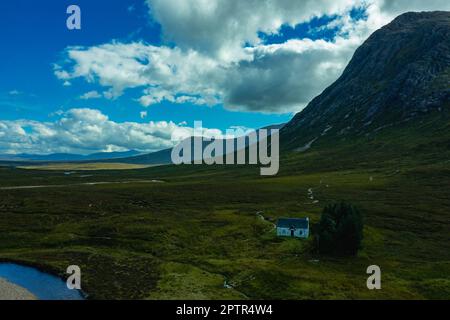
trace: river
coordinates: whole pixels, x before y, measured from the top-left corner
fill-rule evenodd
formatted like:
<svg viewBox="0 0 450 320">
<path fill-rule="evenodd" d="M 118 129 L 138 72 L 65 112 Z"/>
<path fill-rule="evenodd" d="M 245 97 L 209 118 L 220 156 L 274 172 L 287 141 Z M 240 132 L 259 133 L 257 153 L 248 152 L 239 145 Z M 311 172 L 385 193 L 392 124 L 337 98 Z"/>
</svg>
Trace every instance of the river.
<svg viewBox="0 0 450 320">
<path fill-rule="evenodd" d="M 83 296 L 81 292 L 77 290 L 71 290 L 67 288 L 65 281 L 53 275 L 43 272 L 34 268 L 11 263 L 0 263 L 0 278 L 2 278 L 8 282 L 25 289 L 28 291 L 40 300 L 84 300 Z"/>
</svg>

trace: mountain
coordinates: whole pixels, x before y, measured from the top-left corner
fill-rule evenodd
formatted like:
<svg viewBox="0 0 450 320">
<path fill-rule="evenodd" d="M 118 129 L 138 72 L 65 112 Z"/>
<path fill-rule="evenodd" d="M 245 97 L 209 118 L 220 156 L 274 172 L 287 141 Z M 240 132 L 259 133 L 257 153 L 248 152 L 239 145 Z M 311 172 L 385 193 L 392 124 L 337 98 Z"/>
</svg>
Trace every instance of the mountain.
<svg viewBox="0 0 450 320">
<path fill-rule="evenodd" d="M 121 163 L 138 164 L 147 164 L 151 165 L 158 164 L 171 164 L 172 162 L 171 153 L 172 155 L 172 148 L 167 149 L 152 153 L 135 156 L 124 158 L 120 160 Z M 270 135 L 270 130 L 274 130 L 276 129 L 281 130 L 285 125 L 285 123 L 281 124 L 272 125 L 256 130 L 258 133 L 260 129 L 267 129 Z M 204 151 L 204 148 L 211 143 L 204 140 L 202 143 Z M 194 145 L 193 139 L 191 136 L 191 145 Z M 235 139 L 234 144 L 237 150 L 237 143 Z M 248 145 L 248 141 L 246 141 L 246 148 Z M 226 141 L 224 139 L 223 144 L 225 145 Z M 113 162 L 111 159 L 106 162 Z"/>
<path fill-rule="evenodd" d="M 450 12 L 404 13 L 389 24 L 372 34 L 356 52 L 340 78 L 317 97 L 301 112 L 281 130 L 282 147 L 289 150 L 304 151 L 319 143 L 345 141 L 352 137 L 372 137 L 384 129 L 403 128 L 408 125 L 419 127 L 418 123 L 433 118 L 437 125 L 448 128 L 448 121 L 450 101 Z"/>
<path fill-rule="evenodd" d="M 131 151 L 119 152 L 103 152 L 91 154 L 87 156 L 85 156 L 83 160 L 93 160 L 112 159 L 116 159 L 130 157 L 139 155 L 141 152 L 134 150 L 129 150 Z"/>
<path fill-rule="evenodd" d="M 120 163 L 137 164 L 156 165 L 167 164 L 171 164 L 171 156 L 172 148 L 159 151 L 151 153 L 132 156 L 120 159 Z M 113 159 L 109 159 L 101 162 L 118 162 Z"/>
<path fill-rule="evenodd" d="M 62 161 L 60 162 L 69 161 L 90 161 L 106 159 L 115 159 L 135 156 L 141 153 L 137 151 L 131 150 L 132 151 L 120 152 L 104 152 L 96 153 L 88 155 L 70 154 L 66 153 L 57 153 L 45 155 L 25 154 L 19 154 L 15 155 L 9 154 L 0 154 L 0 160 L 13 161 L 49 161 L 53 162 Z"/>
</svg>

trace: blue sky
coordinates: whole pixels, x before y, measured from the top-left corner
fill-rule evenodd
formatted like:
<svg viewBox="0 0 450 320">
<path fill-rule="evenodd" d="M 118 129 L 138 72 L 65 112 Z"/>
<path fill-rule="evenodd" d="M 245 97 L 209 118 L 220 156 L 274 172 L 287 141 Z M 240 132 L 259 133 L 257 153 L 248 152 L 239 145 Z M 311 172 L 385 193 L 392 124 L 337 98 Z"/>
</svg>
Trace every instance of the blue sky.
<svg viewBox="0 0 450 320">
<path fill-rule="evenodd" d="M 387 3 L 381 0 L 319 0 L 315 1 L 237 0 L 72 0 L 0 1 L 0 34 L 2 41 L 0 58 L 0 153 L 41 153 L 66 152 L 83 153 L 135 149 L 145 153 L 173 146 L 173 133 L 189 133 L 194 121 L 200 120 L 210 132 L 220 132 L 232 127 L 256 128 L 286 122 L 339 77 L 356 49 L 372 32 L 390 21 L 397 15 L 409 10 L 449 10 L 449 1 L 394 0 Z M 82 13 L 82 30 L 66 29 L 66 8 L 72 4 L 79 5 Z"/>
<path fill-rule="evenodd" d="M 128 13 L 127 9 L 134 1 L 110 1 L 111 5 L 106 5 L 109 1 L 79 1 L 83 8 L 83 29 L 79 31 L 69 31 L 65 25 L 67 16 L 66 9 L 72 1 L 29 1 L 19 0 L 17 1 L 1 1 L 0 6 L 0 35 L 7 50 L 0 50 L 0 65 L 3 75 L 0 80 L 0 86 L 2 94 L 2 118 L 14 119 L 20 117 L 24 117 L 42 120 L 49 114 L 63 107 L 67 107 L 81 102 L 74 99 L 84 88 L 82 83 L 71 88 L 62 88 L 60 81 L 54 76 L 52 65 L 61 58 L 61 54 L 66 47 L 72 45 L 90 45 L 109 41 L 114 38 L 125 39 L 135 30 L 147 25 L 146 17 Z M 15 90 L 21 93 L 10 98 L 10 105 L 7 104 L 8 93 Z M 159 35 L 148 32 L 149 37 Z"/>
<path fill-rule="evenodd" d="M 129 121 L 144 122 L 150 119 L 156 121 L 160 120 L 192 123 L 196 120 L 202 120 L 206 126 L 223 129 L 238 125 L 255 128 L 275 123 L 288 122 L 292 114 L 264 114 L 226 111 L 222 106 L 204 107 L 193 105 L 179 105 L 163 101 L 160 106 L 145 109 L 135 101 L 131 92 L 113 101 L 104 99 L 84 101 L 77 98 L 84 93 L 99 88 L 81 80 L 75 81 L 71 87 L 63 87 L 54 74 L 52 65 L 62 59 L 62 54 L 67 46 L 91 46 L 116 40 L 126 42 L 142 40 L 155 45 L 161 44 L 161 27 L 157 22 L 153 22 L 144 1 L 134 0 L 111 1 L 107 0 L 80 0 L 76 1 L 82 10 L 82 30 L 72 32 L 66 28 L 66 8 L 75 1 L 47 0 L 34 1 L 19 0 L 15 1 L 1 1 L 0 6 L 0 35 L 3 42 L 9 50 L 0 50 L 0 69 L 3 75 L 0 79 L 0 104 L 2 121 L 22 118 L 44 121 L 52 119 L 52 113 L 73 108 L 92 108 L 99 109 L 115 121 Z M 148 111 L 147 119 L 141 119 L 140 111 Z M 17 90 L 19 94 L 9 94 Z"/>
</svg>

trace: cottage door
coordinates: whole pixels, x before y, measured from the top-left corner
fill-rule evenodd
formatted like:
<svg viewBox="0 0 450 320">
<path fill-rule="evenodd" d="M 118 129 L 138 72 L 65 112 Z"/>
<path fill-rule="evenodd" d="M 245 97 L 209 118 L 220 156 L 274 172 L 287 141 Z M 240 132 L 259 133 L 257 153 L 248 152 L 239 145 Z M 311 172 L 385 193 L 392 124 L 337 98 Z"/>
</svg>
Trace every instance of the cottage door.
<svg viewBox="0 0 450 320">
<path fill-rule="evenodd" d="M 291 237 L 294 237 L 295 235 L 295 228 L 291 227 L 290 232 L 291 230 Z"/>
</svg>

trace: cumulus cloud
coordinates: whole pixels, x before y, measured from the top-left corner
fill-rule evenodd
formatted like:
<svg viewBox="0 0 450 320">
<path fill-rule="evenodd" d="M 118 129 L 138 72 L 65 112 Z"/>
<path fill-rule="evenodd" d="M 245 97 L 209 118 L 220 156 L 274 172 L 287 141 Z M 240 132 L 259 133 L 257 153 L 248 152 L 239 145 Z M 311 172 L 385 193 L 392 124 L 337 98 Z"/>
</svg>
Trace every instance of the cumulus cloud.
<svg viewBox="0 0 450 320">
<path fill-rule="evenodd" d="M 86 93 L 81 96 L 80 95 L 80 99 L 86 100 L 93 99 L 101 98 L 102 96 L 101 94 L 94 90 Z"/>
<path fill-rule="evenodd" d="M 336 0 L 332 1 L 326 0 L 248 0 L 244 1 L 236 0 L 147 0 L 151 13 L 162 26 L 165 37 L 182 48 L 187 48 L 215 55 L 223 59 L 238 59 L 243 54 L 237 51 L 246 44 L 253 46 L 261 43 L 257 32 L 277 34 L 282 25 L 294 26 L 301 23 L 310 21 L 313 17 L 330 16 L 346 16 L 351 8 L 368 7 L 375 7 L 379 8 L 377 15 L 384 15 L 384 23 L 405 12 L 410 11 L 450 10 L 450 5 L 448 0 Z"/>
<path fill-rule="evenodd" d="M 211 83 L 217 83 L 222 75 L 216 71 L 220 66 L 218 62 L 195 51 L 183 51 L 179 48 L 159 47 L 146 44 L 141 42 L 128 44 L 118 43 L 111 43 L 87 48 L 81 47 L 71 47 L 66 50 L 68 56 L 72 63 L 68 70 L 62 70 L 62 66 L 56 66 L 55 75 L 62 80 L 68 80 L 81 77 L 90 83 L 97 82 L 101 85 L 108 88 L 104 93 L 105 97 L 112 98 L 120 96 L 126 88 L 146 87 L 140 100 L 142 105 L 147 106 L 166 100 L 176 103 L 193 102 L 200 104 L 214 104 L 217 100 L 217 90 L 211 88 Z"/>
<path fill-rule="evenodd" d="M 143 123 L 127 122 L 120 123 L 112 121 L 105 115 L 98 110 L 92 109 L 72 109 L 62 114 L 60 119 L 54 122 L 43 122 L 27 120 L 0 121 L 0 153 L 32 153 L 41 154 L 65 152 L 85 154 L 104 151 L 138 150 L 144 152 L 151 152 L 172 147 L 183 139 L 193 135 L 194 129 L 186 126 L 164 121 Z M 202 136 L 221 136 L 221 130 L 202 128 Z"/>
<path fill-rule="evenodd" d="M 127 88 L 143 87 L 142 94 L 138 101 L 142 106 L 147 107 L 166 101 L 179 104 L 186 103 L 211 106 L 222 102 L 227 109 L 238 110 L 272 112 L 276 113 L 298 111 L 325 87 L 335 80 L 345 66 L 358 42 L 350 40 L 342 40 L 332 43 L 320 40 L 315 41 L 307 40 L 293 40 L 280 45 L 262 45 L 245 49 L 246 55 L 251 58 L 230 64 L 217 61 L 194 51 L 185 52 L 177 48 L 157 47 L 141 43 L 124 44 L 114 43 L 88 48 L 70 48 L 68 54 L 73 59 L 74 67 L 63 77 L 70 78 L 84 77 L 89 83 L 97 79 L 100 84 L 108 88 L 104 95 L 113 97 L 118 96 Z M 99 97 L 98 92 L 89 92 L 81 97 L 85 99 Z"/>
<path fill-rule="evenodd" d="M 63 81 L 82 78 L 91 83 L 97 83 L 105 87 L 104 96 L 111 99 L 118 97 L 128 88 L 142 88 L 142 95 L 136 99 L 146 108 L 167 101 L 174 103 L 187 103 L 210 106 L 221 103 L 228 109 L 271 113 L 298 112 L 313 98 L 338 78 L 349 61 L 354 51 L 371 33 L 403 12 L 414 10 L 450 10 L 450 3 L 445 0 L 422 1 L 418 0 L 306 0 L 302 1 L 290 0 L 146 0 L 153 18 L 161 24 L 164 39 L 176 46 L 156 46 L 144 43 L 112 43 L 89 47 L 67 47 L 66 54 L 70 64 L 55 65 L 55 75 Z M 289 39 L 279 45 L 264 44 L 259 33 L 278 34 L 282 25 L 292 26 L 310 21 L 313 17 L 336 16 L 326 28 L 337 29 L 336 36 L 330 41 L 305 39 Z M 365 8 L 366 19 L 354 19 L 351 14 L 353 8 Z"/>
<path fill-rule="evenodd" d="M 246 44 L 255 45 L 261 43 L 257 32 L 276 33 L 283 24 L 295 25 L 309 20 L 315 16 L 342 14 L 350 9 L 354 3 L 362 1 L 336 0 L 332 1 L 326 0 L 248 0 L 244 1 L 236 0 L 186 0 L 182 1 L 170 0 L 146 0 L 157 21 L 161 23 L 166 39 L 174 42 L 182 48 L 192 49 L 215 56 L 221 60 L 230 61 L 237 61 L 246 55 L 241 49 Z"/>
<path fill-rule="evenodd" d="M 354 41 L 341 39 L 333 43 L 321 40 L 315 41 L 306 39 L 302 40 L 291 40 L 283 44 L 269 45 L 262 45 L 249 49 L 254 58 L 250 61 L 242 61 L 228 73 L 228 82 L 225 87 L 224 101 L 229 109 L 240 110 L 271 112 L 275 113 L 295 111 L 301 109 L 322 90 L 339 76 L 353 52 L 355 45 Z"/>
</svg>

